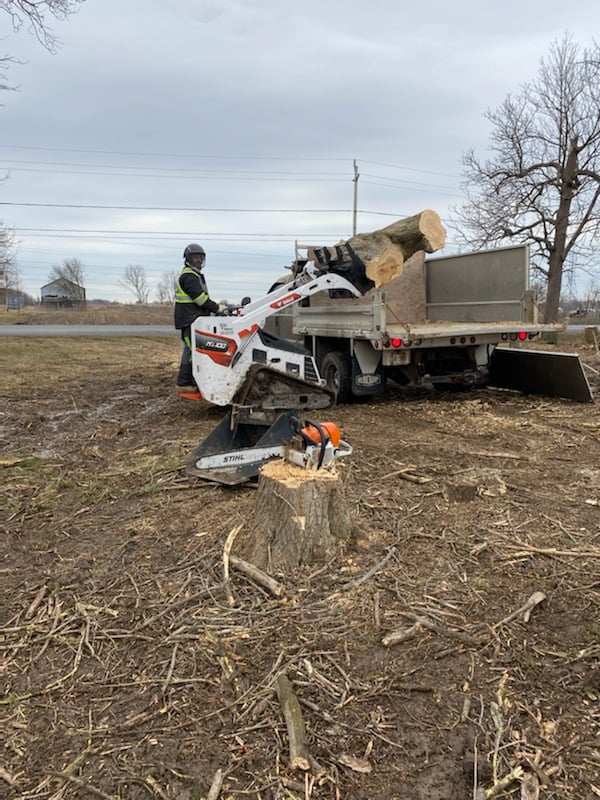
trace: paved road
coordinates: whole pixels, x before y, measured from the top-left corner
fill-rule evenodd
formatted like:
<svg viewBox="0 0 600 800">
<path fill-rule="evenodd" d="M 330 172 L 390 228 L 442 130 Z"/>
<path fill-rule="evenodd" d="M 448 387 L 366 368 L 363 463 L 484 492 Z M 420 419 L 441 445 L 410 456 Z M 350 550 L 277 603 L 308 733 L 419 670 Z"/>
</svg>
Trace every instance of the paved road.
<svg viewBox="0 0 600 800">
<path fill-rule="evenodd" d="M 167 325 L 0 325 L 0 336 L 25 336 L 42 337 L 65 336 L 137 336 L 141 337 L 156 336 L 175 336 L 179 339 L 179 332 Z M 581 334 L 586 326 L 582 324 L 567 325 L 567 333 Z"/>
<path fill-rule="evenodd" d="M 80 337 L 87 336 L 137 336 L 141 337 L 156 336 L 179 336 L 179 332 L 174 330 L 172 326 L 152 325 L 0 325 L 0 336 L 29 336 L 37 337 L 72 336 Z"/>
</svg>

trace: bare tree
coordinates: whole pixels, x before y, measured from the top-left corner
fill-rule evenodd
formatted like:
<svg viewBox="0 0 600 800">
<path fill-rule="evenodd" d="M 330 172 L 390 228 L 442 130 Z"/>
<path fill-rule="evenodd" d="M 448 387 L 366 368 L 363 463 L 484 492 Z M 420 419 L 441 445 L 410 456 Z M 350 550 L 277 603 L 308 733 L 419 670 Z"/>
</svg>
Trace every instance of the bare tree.
<svg viewBox="0 0 600 800">
<path fill-rule="evenodd" d="M 600 235 L 600 48 L 582 49 L 566 34 L 552 44 L 547 58 L 542 58 L 537 76 L 531 83 L 524 84 L 518 97 L 508 96 L 498 109 L 484 114 L 493 126 L 489 159 L 482 161 L 475 157 L 473 150 L 467 151 L 463 158 L 467 202 L 455 211 L 468 232 L 458 231 L 464 241 L 476 246 L 513 242 L 530 243 L 533 267 L 547 283 L 545 321 L 557 321 L 564 272 L 587 265 Z"/>
<path fill-rule="evenodd" d="M 0 220 L 0 287 L 3 291 L 6 302 L 8 302 L 9 294 L 19 292 L 20 288 L 20 273 L 15 261 L 13 246 L 13 236 L 12 231 L 4 226 Z"/>
<path fill-rule="evenodd" d="M 10 16 L 13 30 L 18 31 L 26 25 L 29 32 L 33 33 L 41 44 L 51 52 L 55 52 L 59 43 L 48 24 L 48 17 L 52 15 L 57 21 L 65 19 L 76 10 L 78 5 L 85 0 L 0 0 L 0 12 L 4 12 Z M 8 85 L 6 73 L 11 64 L 18 63 L 16 59 L 8 55 L 1 55 L 0 60 L 0 90 L 14 90 L 15 86 Z M 5 235 L 9 234 L 0 221 L 0 264 L 9 256 L 4 244 Z"/>
<path fill-rule="evenodd" d="M 169 271 L 163 273 L 157 287 L 156 293 L 158 302 L 165 304 L 174 302 L 175 297 L 176 285 L 178 274 L 176 271 Z"/>
<path fill-rule="evenodd" d="M 49 276 L 49 281 L 58 283 L 62 296 L 77 304 L 81 304 L 85 303 L 84 273 L 84 268 L 82 263 L 78 258 L 64 259 L 62 266 L 54 265 Z"/>
<path fill-rule="evenodd" d="M 76 11 L 77 7 L 83 0 L 0 0 L 0 10 L 6 12 L 11 18 L 13 30 L 18 31 L 26 24 L 29 31 L 33 33 L 41 44 L 50 51 L 54 52 L 59 44 L 58 40 L 52 32 L 48 24 L 48 16 L 52 16 L 58 20 L 63 20 Z"/>
<path fill-rule="evenodd" d="M 149 289 L 147 285 L 146 273 L 144 267 L 140 265 L 129 265 L 126 269 L 121 280 L 118 282 L 126 289 L 133 292 L 136 298 L 136 302 L 142 305 L 148 305 Z"/>
</svg>

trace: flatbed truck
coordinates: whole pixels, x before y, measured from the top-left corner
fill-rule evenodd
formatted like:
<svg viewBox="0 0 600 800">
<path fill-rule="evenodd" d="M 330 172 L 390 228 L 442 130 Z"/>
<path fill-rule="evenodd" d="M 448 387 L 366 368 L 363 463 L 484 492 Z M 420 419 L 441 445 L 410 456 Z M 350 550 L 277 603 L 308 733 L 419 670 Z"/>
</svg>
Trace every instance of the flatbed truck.
<svg viewBox="0 0 600 800">
<path fill-rule="evenodd" d="M 322 378 L 335 393 L 338 402 L 346 402 L 353 397 L 382 395 L 389 380 L 401 385 L 429 384 L 438 389 L 459 389 L 487 385 L 585 401 L 591 400 L 591 392 L 578 356 L 533 349 L 532 345 L 564 331 L 563 324 L 541 324 L 535 291 L 530 286 L 529 246 L 521 245 L 448 256 L 426 257 L 422 251 L 407 260 L 400 275 L 381 287 L 372 289 L 362 297 L 347 297 L 344 292 L 319 292 L 269 318 L 265 327 L 271 334 L 303 345 L 313 355 Z M 319 256 L 319 249 L 298 246 L 290 274 L 274 284 L 281 285 L 306 264 L 303 251 Z M 327 269 L 337 268 L 329 259 Z"/>
</svg>

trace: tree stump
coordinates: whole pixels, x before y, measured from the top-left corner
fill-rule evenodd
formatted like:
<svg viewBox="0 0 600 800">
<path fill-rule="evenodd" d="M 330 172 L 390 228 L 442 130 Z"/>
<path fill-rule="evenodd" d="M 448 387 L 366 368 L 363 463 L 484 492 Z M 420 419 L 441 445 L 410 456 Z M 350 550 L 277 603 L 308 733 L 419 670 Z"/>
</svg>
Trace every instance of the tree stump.
<svg viewBox="0 0 600 800">
<path fill-rule="evenodd" d="M 348 540 L 351 534 L 352 524 L 341 480 L 334 467 L 317 470 L 309 470 L 282 460 L 274 460 L 263 466 L 259 474 L 253 522 L 236 540 L 236 554 L 263 569 L 287 572 L 296 567 L 324 560 L 336 546 Z"/>
</svg>

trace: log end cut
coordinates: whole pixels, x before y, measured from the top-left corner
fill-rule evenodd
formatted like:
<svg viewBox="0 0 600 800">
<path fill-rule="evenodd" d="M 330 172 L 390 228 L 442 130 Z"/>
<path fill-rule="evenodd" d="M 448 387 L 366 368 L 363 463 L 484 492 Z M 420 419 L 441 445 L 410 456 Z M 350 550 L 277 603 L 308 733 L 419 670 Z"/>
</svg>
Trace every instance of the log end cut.
<svg viewBox="0 0 600 800">
<path fill-rule="evenodd" d="M 438 251 L 444 247 L 446 238 L 446 231 L 438 214 L 434 211 L 427 209 L 413 216 L 400 219 L 384 228 L 370 233 L 360 233 L 347 240 L 354 252 L 363 262 L 367 276 L 374 282 L 377 288 L 402 275 L 405 262 L 419 252 L 430 253 Z"/>
</svg>

